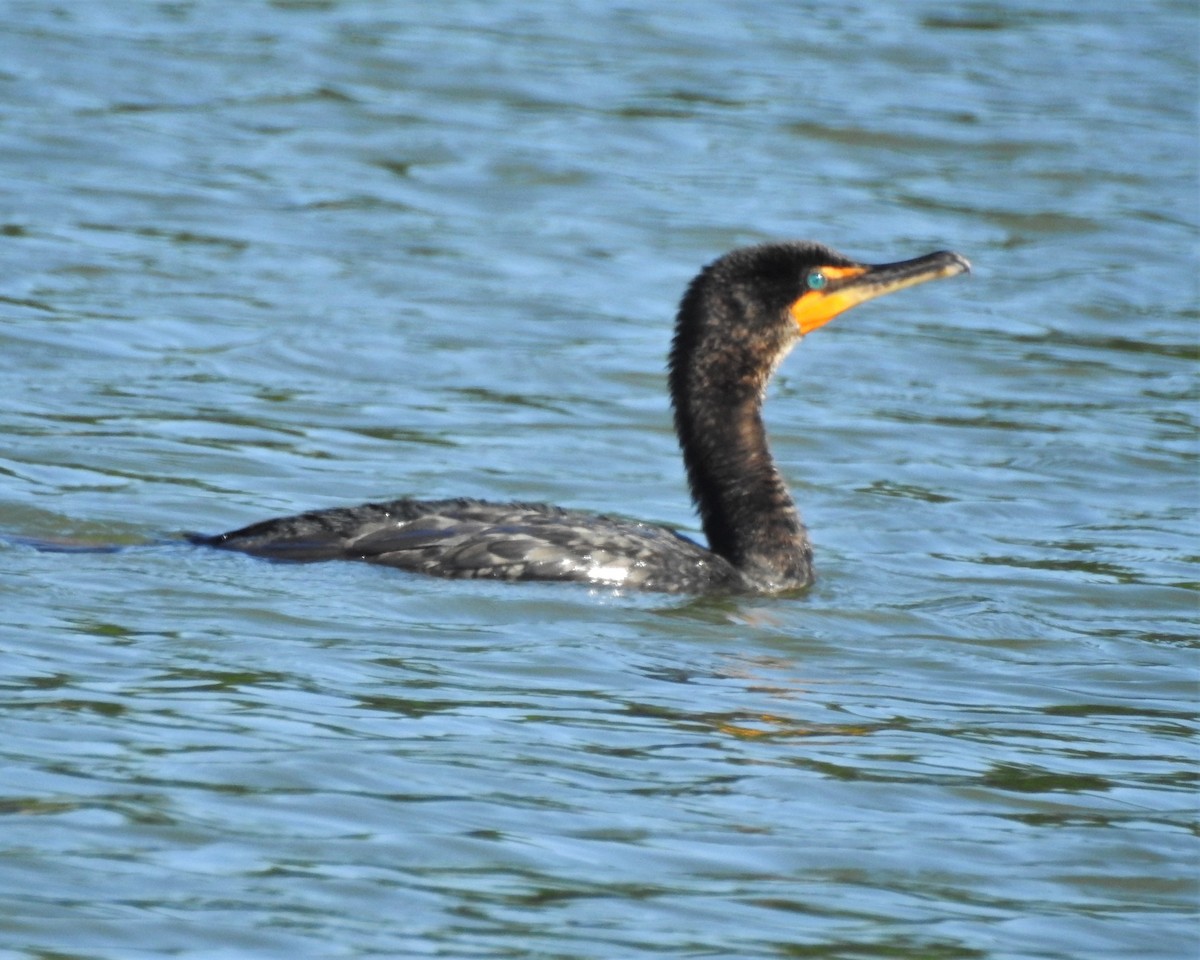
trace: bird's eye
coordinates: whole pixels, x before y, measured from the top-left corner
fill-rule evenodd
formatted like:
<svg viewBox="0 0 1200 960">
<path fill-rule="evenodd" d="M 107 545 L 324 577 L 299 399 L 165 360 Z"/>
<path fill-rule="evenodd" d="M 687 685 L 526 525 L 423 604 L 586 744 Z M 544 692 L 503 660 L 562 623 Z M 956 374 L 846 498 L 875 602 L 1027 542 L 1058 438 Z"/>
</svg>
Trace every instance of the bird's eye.
<svg viewBox="0 0 1200 960">
<path fill-rule="evenodd" d="M 821 271 L 813 271 L 808 274 L 806 280 L 806 285 L 809 290 L 821 290 L 827 285 L 827 277 Z"/>
</svg>

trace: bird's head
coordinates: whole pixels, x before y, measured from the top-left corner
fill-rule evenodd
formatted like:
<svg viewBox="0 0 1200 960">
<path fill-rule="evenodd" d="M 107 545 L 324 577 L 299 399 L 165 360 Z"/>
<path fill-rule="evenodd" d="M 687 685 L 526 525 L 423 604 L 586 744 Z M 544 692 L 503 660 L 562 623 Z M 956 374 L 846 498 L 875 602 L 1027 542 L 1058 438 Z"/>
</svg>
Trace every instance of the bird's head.
<svg viewBox="0 0 1200 960">
<path fill-rule="evenodd" d="M 969 271 L 970 263 L 958 253 L 941 251 L 910 260 L 876 265 L 861 263 L 818 243 L 789 241 L 737 249 L 710 264 L 692 281 L 681 303 L 671 358 L 672 388 L 723 389 L 760 395 L 775 367 L 799 339 L 862 302 L 924 282 Z"/>
</svg>

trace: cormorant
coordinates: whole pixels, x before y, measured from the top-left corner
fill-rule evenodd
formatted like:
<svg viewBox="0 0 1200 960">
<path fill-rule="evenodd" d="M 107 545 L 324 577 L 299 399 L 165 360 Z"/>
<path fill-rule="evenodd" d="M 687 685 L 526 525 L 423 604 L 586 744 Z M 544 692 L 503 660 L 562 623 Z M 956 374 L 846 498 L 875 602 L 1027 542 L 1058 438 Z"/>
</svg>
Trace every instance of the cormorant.
<svg viewBox="0 0 1200 960">
<path fill-rule="evenodd" d="M 813 242 L 783 242 L 737 249 L 706 266 L 690 284 L 680 304 L 669 361 L 669 390 L 691 494 L 700 515 L 708 549 L 662 526 L 531 503 L 493 503 L 469 499 L 423 500 L 404 499 L 310 512 L 266 521 L 215 536 L 192 536 L 193 542 L 282 561 L 357 560 L 446 577 L 560 581 L 678 593 L 730 592 L 771 594 L 805 587 L 813 581 L 812 550 L 805 528 L 768 448 L 761 412 L 766 385 L 778 364 L 802 337 L 861 302 L 923 282 L 969 271 L 967 259 L 946 250 L 894 264 L 867 265 Z"/>
</svg>

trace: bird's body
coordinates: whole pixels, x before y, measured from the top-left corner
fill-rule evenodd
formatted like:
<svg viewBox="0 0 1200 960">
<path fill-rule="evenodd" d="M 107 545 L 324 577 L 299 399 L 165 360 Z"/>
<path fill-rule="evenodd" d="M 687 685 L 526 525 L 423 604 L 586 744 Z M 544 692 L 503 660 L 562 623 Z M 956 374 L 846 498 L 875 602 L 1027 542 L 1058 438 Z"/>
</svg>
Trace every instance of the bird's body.
<svg viewBox="0 0 1200 960">
<path fill-rule="evenodd" d="M 731 592 L 775 593 L 802 588 L 812 582 L 812 552 L 805 528 L 768 449 L 760 411 L 766 385 L 779 362 L 801 337 L 857 303 L 907 286 L 970 269 L 961 255 L 943 252 L 904 262 L 874 266 L 863 265 L 816 243 L 767 244 L 735 251 L 706 267 L 692 282 L 680 305 L 670 360 L 670 393 L 689 483 L 709 544 L 708 549 L 664 527 L 537 504 L 407 499 L 306 513 L 267 521 L 224 534 L 193 537 L 194 542 L 278 560 L 305 561 L 352 559 L 445 577 L 584 582 L 603 586 L 686 593 Z"/>
<path fill-rule="evenodd" d="M 266 521 L 231 534 L 231 543 L 213 543 L 277 560 L 298 561 L 353 559 L 434 575 L 531 581 L 570 581 L 667 592 L 704 592 L 739 589 L 740 575 L 726 560 L 666 527 L 564 509 L 542 503 L 498 503 L 467 499 L 427 500 L 404 499 L 308 513 Z"/>
</svg>

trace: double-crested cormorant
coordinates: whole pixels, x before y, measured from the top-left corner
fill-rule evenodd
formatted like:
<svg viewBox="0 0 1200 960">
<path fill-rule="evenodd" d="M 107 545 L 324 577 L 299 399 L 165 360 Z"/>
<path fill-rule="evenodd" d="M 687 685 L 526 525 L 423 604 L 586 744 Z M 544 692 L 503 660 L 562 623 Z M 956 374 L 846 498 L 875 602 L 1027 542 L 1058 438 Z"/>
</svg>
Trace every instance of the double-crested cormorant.
<svg viewBox="0 0 1200 960">
<path fill-rule="evenodd" d="M 193 537 L 194 542 L 280 561 L 358 560 L 446 577 L 568 581 L 669 592 L 774 593 L 802 588 L 813 580 L 811 544 L 793 501 L 769 451 L 761 415 L 765 387 L 777 365 L 803 336 L 863 301 L 920 283 L 969 271 L 969 261 L 954 252 L 940 252 L 898 263 L 866 266 L 815 242 L 788 242 L 734 250 L 703 269 L 686 290 L 679 309 L 669 363 L 669 384 L 675 423 L 690 486 L 710 549 L 661 526 L 528 503 L 492 503 L 466 499 L 424 501 L 407 499 L 311 512 L 267 521 L 219 535 Z"/>
</svg>

